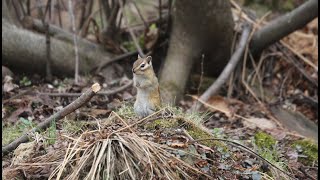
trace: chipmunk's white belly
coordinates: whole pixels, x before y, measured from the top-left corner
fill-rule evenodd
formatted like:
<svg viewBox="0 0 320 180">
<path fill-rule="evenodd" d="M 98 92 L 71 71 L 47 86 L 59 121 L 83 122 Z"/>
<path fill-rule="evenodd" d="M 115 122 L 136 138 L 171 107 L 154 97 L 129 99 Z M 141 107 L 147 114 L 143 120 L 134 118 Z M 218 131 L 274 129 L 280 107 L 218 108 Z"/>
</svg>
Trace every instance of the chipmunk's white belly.
<svg viewBox="0 0 320 180">
<path fill-rule="evenodd" d="M 136 100 L 134 104 L 134 110 L 137 115 L 141 117 L 145 117 L 153 113 L 155 108 L 153 104 L 151 104 L 149 99 L 149 95 L 148 93 L 144 93 L 143 90 L 138 90 Z"/>
</svg>

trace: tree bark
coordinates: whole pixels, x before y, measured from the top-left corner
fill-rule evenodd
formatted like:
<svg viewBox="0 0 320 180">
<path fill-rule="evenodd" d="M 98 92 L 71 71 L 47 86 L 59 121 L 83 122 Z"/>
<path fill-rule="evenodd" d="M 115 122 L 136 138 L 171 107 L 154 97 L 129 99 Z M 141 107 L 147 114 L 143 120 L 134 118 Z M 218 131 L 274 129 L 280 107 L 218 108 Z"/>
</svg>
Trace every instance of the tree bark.
<svg viewBox="0 0 320 180">
<path fill-rule="evenodd" d="M 8 20 L 9 22 L 14 24 L 18 26 L 20 24 L 17 18 L 15 18 L 17 17 L 13 15 L 8 6 L 6 0 L 2 0 L 2 18 L 4 18 Z"/>
<path fill-rule="evenodd" d="M 254 34 L 251 41 L 250 45 L 250 49 L 253 54 L 258 54 L 264 49 L 268 46 L 278 41 L 289 34 L 303 27 L 312 20 L 318 16 L 318 0 L 309 0 L 292 11 L 272 21 Z"/>
<path fill-rule="evenodd" d="M 173 14 L 173 21 L 168 53 L 164 63 L 160 78 L 161 92 L 163 97 L 163 101 L 167 103 L 174 103 L 182 97 L 185 87 L 187 81 L 194 62 L 201 59 L 201 55 L 205 53 L 205 58 L 204 67 L 216 67 L 216 69 L 204 68 L 205 72 L 215 73 L 218 74 L 223 68 L 227 61 L 230 57 L 233 34 L 233 27 L 234 23 L 232 18 L 231 7 L 229 1 L 221 0 L 202 0 L 198 1 L 190 0 L 180 0 L 176 2 Z"/>
<path fill-rule="evenodd" d="M 3 65 L 6 65 L 12 69 L 20 69 L 26 72 L 37 72 L 44 75 L 46 56 L 46 41 L 44 35 L 34 33 L 24 29 L 18 28 L 10 23 L 5 19 L 2 18 L 2 49 Z M 75 57 L 73 44 L 53 38 L 51 40 L 52 70 L 54 75 L 67 76 L 73 75 L 74 71 L 74 61 Z M 88 73 L 92 69 L 96 67 L 103 62 L 110 61 L 112 57 L 110 53 L 105 52 L 103 48 L 92 43 L 86 43 L 79 41 L 78 43 L 79 49 L 80 65 L 79 63 L 80 73 Z"/>
</svg>

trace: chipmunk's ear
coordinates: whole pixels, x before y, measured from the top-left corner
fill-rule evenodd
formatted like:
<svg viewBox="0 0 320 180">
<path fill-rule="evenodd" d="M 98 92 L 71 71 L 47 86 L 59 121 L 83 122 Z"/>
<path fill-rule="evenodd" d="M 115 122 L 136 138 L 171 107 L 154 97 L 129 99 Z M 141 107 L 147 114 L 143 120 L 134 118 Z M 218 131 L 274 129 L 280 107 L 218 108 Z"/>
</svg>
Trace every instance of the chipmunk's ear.
<svg viewBox="0 0 320 180">
<path fill-rule="evenodd" d="M 148 64 L 151 64 L 152 60 L 152 57 L 150 56 L 149 55 L 146 59 Z"/>
<path fill-rule="evenodd" d="M 138 57 L 136 58 L 141 59 L 140 55 L 139 54 L 138 52 Z"/>
</svg>

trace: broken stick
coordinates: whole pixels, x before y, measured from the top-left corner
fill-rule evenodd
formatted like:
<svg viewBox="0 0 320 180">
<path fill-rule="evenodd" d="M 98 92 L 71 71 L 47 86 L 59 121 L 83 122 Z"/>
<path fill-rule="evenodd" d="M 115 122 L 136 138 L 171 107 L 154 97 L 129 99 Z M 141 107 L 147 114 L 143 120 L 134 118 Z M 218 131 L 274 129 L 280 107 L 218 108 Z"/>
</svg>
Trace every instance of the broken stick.
<svg viewBox="0 0 320 180">
<path fill-rule="evenodd" d="M 22 143 L 28 142 L 29 141 L 28 134 L 35 132 L 38 132 L 39 130 L 43 130 L 49 127 L 51 122 L 54 120 L 57 121 L 61 119 L 67 115 L 73 112 L 80 107 L 85 104 L 99 91 L 100 91 L 101 87 L 98 83 L 96 83 L 91 86 L 92 87 L 70 104 L 48 118 L 44 121 L 38 124 L 35 128 L 31 129 L 31 130 L 15 140 L 4 147 L 2 149 L 2 157 L 4 156 L 15 149 Z"/>
</svg>

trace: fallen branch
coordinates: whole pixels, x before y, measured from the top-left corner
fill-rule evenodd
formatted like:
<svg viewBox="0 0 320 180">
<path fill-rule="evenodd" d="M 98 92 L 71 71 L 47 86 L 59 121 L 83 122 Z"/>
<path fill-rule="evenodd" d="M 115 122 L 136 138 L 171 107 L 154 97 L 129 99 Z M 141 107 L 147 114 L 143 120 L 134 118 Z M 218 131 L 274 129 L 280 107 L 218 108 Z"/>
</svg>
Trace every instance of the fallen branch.
<svg viewBox="0 0 320 180">
<path fill-rule="evenodd" d="M 71 43 L 73 42 L 73 34 L 63 29 L 62 29 L 55 25 L 51 24 L 49 24 L 50 28 L 49 29 L 49 35 L 54 37 L 55 38 Z M 46 28 L 42 23 L 40 20 L 33 18 L 29 16 L 26 16 L 23 21 L 24 22 L 24 26 L 25 28 L 34 30 L 41 33 L 45 33 L 46 32 Z M 97 46 L 97 45 L 83 38 L 78 38 L 80 42 L 87 44 L 85 45 L 93 46 Z"/>
<path fill-rule="evenodd" d="M 239 42 L 239 46 L 235 53 L 232 56 L 230 60 L 222 72 L 214 83 L 200 96 L 200 99 L 203 101 L 207 101 L 210 97 L 216 93 L 227 80 L 241 58 L 244 52 L 249 36 L 251 30 L 251 26 L 247 25 L 249 26 L 245 26 L 241 36 L 241 38 Z M 195 110 L 199 110 L 201 106 L 201 104 L 197 102 L 196 102 L 191 109 Z"/>
<path fill-rule="evenodd" d="M 256 32 L 254 34 L 250 44 L 250 48 L 253 54 L 256 54 L 260 52 L 268 46 L 278 41 L 289 34 L 303 27 L 312 20 L 318 16 L 318 0 L 309 0 L 292 11 L 272 21 L 262 28 Z"/>
<path fill-rule="evenodd" d="M 95 83 L 96 84 L 93 84 L 91 88 L 77 99 L 73 102 L 58 112 L 54 114 L 48 118 L 44 121 L 40 123 L 34 128 L 29 131 L 9 144 L 2 148 L 2 157 L 12 151 L 16 148 L 22 143 L 28 142 L 29 141 L 28 134 L 36 132 L 39 132 L 40 130 L 44 130 L 50 126 L 50 124 L 53 120 L 57 121 L 69 114 L 73 112 L 80 107 L 88 102 L 101 88 L 99 84 Z"/>
<path fill-rule="evenodd" d="M 18 28 L 7 21 L 3 18 L 2 31 L 4 35 L 2 39 L 3 46 L 2 47 L 3 65 L 8 65 L 9 68 L 22 70 L 25 72 L 36 72 L 44 74 L 46 54 L 45 41 L 45 36 L 20 28 Z M 74 74 L 74 62 L 72 61 L 74 58 L 74 49 L 72 43 L 68 43 L 54 38 L 50 40 L 51 45 L 52 71 L 55 75 L 66 76 Z M 98 64 L 109 61 L 113 56 L 104 50 L 104 48 L 93 43 L 89 43 L 79 39 L 78 43 L 79 51 L 79 67 L 80 73 L 87 73 Z"/>
<path fill-rule="evenodd" d="M 95 94 L 97 95 L 101 95 L 106 96 L 115 94 L 120 92 L 130 87 L 131 85 L 132 87 L 133 81 L 131 81 L 125 85 L 113 90 L 99 92 Z M 84 93 L 51 93 L 39 92 L 38 95 L 45 95 L 53 97 L 78 97 L 82 95 Z"/>
</svg>

